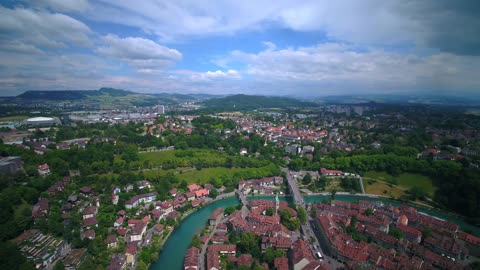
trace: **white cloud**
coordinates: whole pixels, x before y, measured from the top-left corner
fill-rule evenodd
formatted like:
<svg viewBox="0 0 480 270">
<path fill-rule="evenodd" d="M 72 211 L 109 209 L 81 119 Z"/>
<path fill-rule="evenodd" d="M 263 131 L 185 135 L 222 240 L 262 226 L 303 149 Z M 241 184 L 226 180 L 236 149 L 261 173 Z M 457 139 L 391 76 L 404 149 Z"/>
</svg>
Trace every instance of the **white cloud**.
<svg viewBox="0 0 480 270">
<path fill-rule="evenodd" d="M 92 33 L 87 25 L 71 17 L 62 14 L 36 10 L 18 8 L 16 9 L 9 9 L 0 6 L 0 38 L 0 42 L 15 42 L 23 44 L 26 46 L 32 46 L 38 49 L 47 48 L 63 48 L 70 44 L 81 46 L 88 46 L 92 44 L 88 37 Z"/>
<path fill-rule="evenodd" d="M 90 6 L 88 0 L 36 0 L 31 4 L 45 6 L 57 11 L 66 12 L 83 12 L 88 10 Z"/>
<path fill-rule="evenodd" d="M 151 40 L 137 37 L 131 37 L 121 38 L 115 35 L 110 34 L 103 37 L 102 40 L 105 45 L 100 47 L 96 50 L 99 54 L 118 59 L 126 62 L 131 66 L 136 68 L 140 73 L 154 73 L 157 71 L 164 69 L 182 58 L 182 54 L 178 51 L 161 45 Z"/>
<path fill-rule="evenodd" d="M 375 49 L 359 52 L 349 45 L 334 43 L 329 43 L 316 46 L 273 50 L 269 49 L 255 54 L 238 51 L 232 52 L 230 57 L 245 63 L 248 67 L 246 72 L 260 83 L 274 85 L 284 88 L 289 84 L 296 85 L 300 89 L 314 88 L 321 89 L 326 86 L 330 88 L 347 89 L 353 92 L 365 89 L 380 91 L 389 87 L 395 87 L 413 90 L 432 89 L 453 89 L 473 90 L 480 88 L 480 78 L 474 75 L 475 71 L 480 70 L 480 57 L 468 57 L 445 53 L 423 56 L 393 53 Z"/>
</svg>

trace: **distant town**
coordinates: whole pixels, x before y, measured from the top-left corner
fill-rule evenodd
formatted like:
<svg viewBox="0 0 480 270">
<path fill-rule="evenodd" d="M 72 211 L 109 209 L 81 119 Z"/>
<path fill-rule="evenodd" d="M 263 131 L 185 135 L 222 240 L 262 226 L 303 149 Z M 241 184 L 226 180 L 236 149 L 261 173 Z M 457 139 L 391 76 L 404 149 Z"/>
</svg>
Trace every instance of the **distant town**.
<svg viewBox="0 0 480 270">
<path fill-rule="evenodd" d="M 220 97 L 205 101 L 193 100 L 168 105 L 105 107 L 78 110 L 79 106 L 35 105 L 22 104 L 0 118 L 0 172 L 2 176 L 0 200 L 5 213 L 0 221 L 0 235 L 4 251 L 26 269 L 164 269 L 161 264 L 186 269 L 292 269 L 296 270 L 357 269 L 478 269 L 480 258 L 479 198 L 480 118 L 451 108 L 414 105 L 403 106 L 377 103 L 312 105 L 294 100 L 280 108 L 243 109 L 240 103 L 228 110 L 214 104 L 229 104 Z M 177 241 L 189 244 L 172 251 L 168 241 Z M 184 226 L 190 226 L 186 235 L 175 234 Z M 180 257 L 162 257 L 167 253 Z"/>
</svg>

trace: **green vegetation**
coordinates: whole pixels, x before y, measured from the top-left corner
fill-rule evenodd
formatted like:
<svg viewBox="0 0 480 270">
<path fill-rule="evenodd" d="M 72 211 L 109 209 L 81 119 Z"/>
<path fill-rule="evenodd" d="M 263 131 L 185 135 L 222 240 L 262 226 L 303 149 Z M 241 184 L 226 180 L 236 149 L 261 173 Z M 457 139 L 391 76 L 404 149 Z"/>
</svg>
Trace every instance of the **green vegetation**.
<svg viewBox="0 0 480 270">
<path fill-rule="evenodd" d="M 369 171 L 364 174 L 364 178 L 370 178 L 379 180 L 393 184 L 402 187 L 406 189 L 410 189 L 414 187 L 422 188 L 429 196 L 433 196 L 435 189 L 433 182 L 431 178 L 417 173 L 402 173 L 397 176 L 393 176 L 385 172 Z"/>
<path fill-rule="evenodd" d="M 207 100 L 203 104 L 212 110 L 215 109 L 226 111 L 231 110 L 251 110 L 263 108 L 277 108 L 300 107 L 313 107 L 318 106 L 313 103 L 300 101 L 292 98 L 278 97 L 257 96 L 249 95 L 233 95 L 227 97 L 211 99 Z"/>
</svg>

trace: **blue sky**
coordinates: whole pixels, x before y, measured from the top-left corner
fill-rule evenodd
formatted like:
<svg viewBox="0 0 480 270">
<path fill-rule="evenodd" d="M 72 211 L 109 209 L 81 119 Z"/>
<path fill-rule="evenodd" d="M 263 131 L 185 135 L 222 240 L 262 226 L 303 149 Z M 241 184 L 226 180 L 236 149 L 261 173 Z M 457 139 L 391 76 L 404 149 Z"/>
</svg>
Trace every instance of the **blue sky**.
<svg viewBox="0 0 480 270">
<path fill-rule="evenodd" d="M 389 93 L 458 93 L 466 95 L 479 92 L 480 80 L 480 3 L 474 0 L 450 1 L 445 0 L 405 1 L 376 0 L 302 1 L 285 0 L 281 1 L 139 1 L 40 0 L 36 1 L 3 1 L 0 10 L 0 95 L 15 95 L 27 90 L 54 90 L 97 89 L 101 87 L 112 87 L 148 93 L 161 92 L 225 94 L 237 93 L 279 95 L 314 96 L 342 94 Z"/>
</svg>

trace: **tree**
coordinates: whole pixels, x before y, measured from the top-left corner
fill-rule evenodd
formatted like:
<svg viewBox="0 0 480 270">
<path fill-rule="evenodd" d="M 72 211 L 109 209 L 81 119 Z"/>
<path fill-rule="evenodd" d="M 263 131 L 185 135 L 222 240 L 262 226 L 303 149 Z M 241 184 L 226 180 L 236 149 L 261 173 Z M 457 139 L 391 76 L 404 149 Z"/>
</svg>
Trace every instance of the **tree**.
<svg viewBox="0 0 480 270">
<path fill-rule="evenodd" d="M 211 189 L 209 192 L 209 196 L 214 199 L 218 196 L 218 191 L 215 189 Z"/>
<path fill-rule="evenodd" d="M 335 200 L 336 194 L 337 191 L 335 189 L 331 191 L 331 198 L 330 198 L 332 201 Z"/>
<path fill-rule="evenodd" d="M 306 224 L 307 218 L 307 210 L 306 212 L 305 208 L 301 207 L 297 207 L 297 211 L 299 220 L 301 223 L 302 224 Z"/>
<path fill-rule="evenodd" d="M 302 184 L 305 185 L 309 185 L 311 183 L 312 179 L 311 175 L 308 172 L 303 178 L 302 180 Z"/>
<path fill-rule="evenodd" d="M 192 238 L 192 240 L 190 244 L 191 247 L 196 247 L 200 249 L 201 247 L 201 242 L 200 238 L 196 233 Z"/>
<path fill-rule="evenodd" d="M 272 207 L 268 207 L 265 211 L 265 215 L 269 216 L 273 216 L 275 212 L 273 208 Z"/>
<path fill-rule="evenodd" d="M 373 214 L 373 209 L 371 208 L 367 208 L 365 212 L 365 215 L 368 216 L 372 216 Z"/>
<path fill-rule="evenodd" d="M 55 265 L 53 269 L 54 270 L 64 270 L 65 268 L 63 263 L 60 259 Z"/>
</svg>

